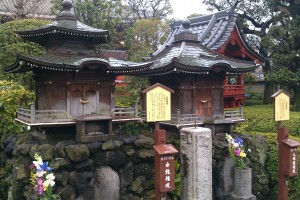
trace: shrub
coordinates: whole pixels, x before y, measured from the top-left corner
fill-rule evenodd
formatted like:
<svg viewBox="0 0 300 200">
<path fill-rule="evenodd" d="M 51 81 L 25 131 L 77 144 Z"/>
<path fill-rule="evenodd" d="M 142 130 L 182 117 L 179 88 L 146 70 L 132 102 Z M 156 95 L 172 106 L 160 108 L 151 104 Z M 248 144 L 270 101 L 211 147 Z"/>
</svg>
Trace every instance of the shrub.
<svg viewBox="0 0 300 200">
<path fill-rule="evenodd" d="M 273 105 L 258 105 L 256 106 L 246 106 L 244 109 L 244 114 L 245 118 L 247 121 L 243 123 L 238 124 L 234 127 L 234 131 L 241 133 L 246 132 L 255 132 L 268 133 L 272 132 L 275 133 L 277 132 L 276 123 L 274 120 L 273 115 Z M 289 129 L 290 135 L 296 136 L 300 136 L 300 122 L 299 124 L 300 117 L 300 113 L 298 112 L 290 112 L 290 120 L 286 121 L 284 121 L 282 125 L 283 127 L 287 127 Z"/>
<path fill-rule="evenodd" d="M 14 119 L 16 116 L 18 105 L 25 107 L 31 105 L 34 99 L 34 93 L 25 89 L 22 85 L 9 81 L 0 81 L 0 134 L 4 134 L 19 133 L 24 132 L 26 129 L 22 126 L 18 124 L 14 123 Z"/>
<path fill-rule="evenodd" d="M 250 92 L 248 93 L 247 93 L 245 101 L 245 105 L 248 106 L 257 105 L 261 105 L 263 104 L 263 100 L 264 94 L 262 93 Z"/>
<path fill-rule="evenodd" d="M 129 122 L 125 124 L 120 126 L 120 132 L 121 134 L 130 135 L 138 135 L 142 133 L 144 131 L 149 131 L 150 129 L 150 127 L 146 124 L 139 122 Z"/>
</svg>

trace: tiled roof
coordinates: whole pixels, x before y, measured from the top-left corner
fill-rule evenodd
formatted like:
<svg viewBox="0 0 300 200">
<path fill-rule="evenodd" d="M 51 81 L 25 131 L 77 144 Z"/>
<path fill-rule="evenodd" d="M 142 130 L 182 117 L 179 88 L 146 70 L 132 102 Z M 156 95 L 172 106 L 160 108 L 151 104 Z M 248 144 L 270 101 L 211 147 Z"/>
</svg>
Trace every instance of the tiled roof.
<svg viewBox="0 0 300 200">
<path fill-rule="evenodd" d="M 233 13 L 231 9 L 227 9 L 219 12 L 204 16 L 195 17 L 193 18 L 189 18 L 190 24 L 190 29 L 193 33 L 198 35 L 198 40 L 204 45 L 209 48 L 213 50 L 217 50 L 220 46 L 226 42 L 231 34 L 232 31 L 236 25 L 237 15 Z M 152 54 L 154 56 L 158 54 L 166 47 L 172 44 L 175 35 L 181 32 L 182 28 L 181 24 L 183 20 L 175 21 L 171 24 L 171 30 L 168 37 L 166 41 L 157 51 Z"/>
<path fill-rule="evenodd" d="M 110 39 L 108 30 L 99 29 L 89 26 L 78 21 L 72 10 L 72 3 L 69 1 L 63 1 L 63 5 L 64 9 L 56 19 L 51 23 L 41 27 L 27 30 L 16 31 L 20 36 L 27 40 L 38 43 L 44 46 L 46 42 L 49 42 L 49 37 L 53 40 L 62 38 L 65 39 L 79 41 L 87 41 L 95 45 L 103 43 L 109 43 Z"/>
<path fill-rule="evenodd" d="M 187 41 L 182 41 L 182 42 L 174 44 L 167 48 L 159 54 L 151 59 L 154 63 L 149 67 L 153 72 L 156 71 L 173 71 L 189 73 L 195 73 L 208 72 L 217 68 L 220 70 L 230 73 L 239 73 L 248 72 L 254 70 L 257 66 L 253 62 L 234 59 L 218 54 L 210 50 L 199 42 Z"/>
<path fill-rule="evenodd" d="M 148 67 L 150 62 L 138 63 L 119 60 L 112 58 L 105 58 L 94 56 L 81 55 L 71 54 L 67 55 L 57 54 L 45 54 L 47 55 L 37 57 L 25 56 L 19 55 L 16 60 L 14 64 L 6 68 L 5 72 L 13 73 L 17 73 L 34 70 L 35 69 L 51 70 L 56 71 L 79 71 L 90 64 L 96 64 L 101 69 L 106 70 L 110 72 L 119 71 L 114 73 L 130 73 L 144 69 Z"/>
</svg>

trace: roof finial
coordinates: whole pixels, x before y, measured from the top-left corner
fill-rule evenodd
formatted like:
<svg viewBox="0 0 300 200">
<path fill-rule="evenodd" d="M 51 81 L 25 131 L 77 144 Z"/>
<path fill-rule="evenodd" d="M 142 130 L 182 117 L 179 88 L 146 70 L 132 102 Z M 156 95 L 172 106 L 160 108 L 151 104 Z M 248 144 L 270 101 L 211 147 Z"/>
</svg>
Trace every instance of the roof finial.
<svg viewBox="0 0 300 200">
<path fill-rule="evenodd" d="M 184 28 L 180 31 L 183 32 L 191 32 L 190 29 L 190 21 L 188 19 L 184 19 L 182 22 L 182 27 Z"/>
<path fill-rule="evenodd" d="M 66 17 L 64 16 L 71 17 L 75 17 L 75 15 L 72 10 L 73 5 L 71 1 L 69 0 L 65 0 L 62 2 L 63 8 L 64 10 L 61 12 L 59 16 L 62 17 Z"/>
</svg>

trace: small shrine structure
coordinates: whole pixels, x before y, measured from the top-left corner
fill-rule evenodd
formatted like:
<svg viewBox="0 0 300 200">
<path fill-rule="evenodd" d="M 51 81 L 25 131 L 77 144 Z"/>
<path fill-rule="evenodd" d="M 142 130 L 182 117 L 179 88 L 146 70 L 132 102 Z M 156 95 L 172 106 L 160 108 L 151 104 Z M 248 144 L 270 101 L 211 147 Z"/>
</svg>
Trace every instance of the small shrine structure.
<svg viewBox="0 0 300 200">
<path fill-rule="evenodd" d="M 32 70 L 35 83 L 36 102 L 30 109 L 19 108 L 18 112 L 18 116 L 16 120 L 24 124 L 35 128 L 44 127 L 76 126 L 76 134 L 77 140 L 85 142 L 101 140 L 105 140 L 111 136 L 114 104 L 114 100 L 115 74 L 109 72 L 122 69 L 125 66 L 131 65 L 136 68 L 132 70 L 140 70 L 139 64 L 127 62 L 107 57 L 96 49 L 97 45 L 105 44 L 110 42 L 109 34 L 107 30 L 97 29 L 86 25 L 78 21 L 72 10 L 72 3 L 68 0 L 63 0 L 63 10 L 60 14 L 53 22 L 47 25 L 34 29 L 18 31 L 17 34 L 26 40 L 37 43 L 45 48 L 45 55 L 36 57 L 23 55 L 19 55 L 14 64 L 4 70 L 9 73 L 23 73 Z M 144 62 L 142 66 L 148 66 Z M 132 116 L 127 116 L 127 118 L 132 118 Z"/>
<path fill-rule="evenodd" d="M 238 15 L 230 8 L 219 12 L 208 15 L 189 18 L 190 24 L 190 29 L 192 33 L 196 34 L 200 43 L 215 52 L 231 58 L 254 62 L 255 64 L 260 65 L 264 63 L 266 59 L 251 48 L 244 39 L 238 26 Z M 224 108 L 232 108 L 244 105 L 245 93 L 242 73 L 236 72 L 227 72 L 226 77 L 223 84 L 224 88 Z M 171 45 L 174 41 L 175 35 L 181 31 L 182 20 L 172 22 L 171 26 L 171 30 L 167 40 L 157 51 L 152 54 L 152 56 L 156 56 L 162 52 L 167 47 Z"/>
</svg>

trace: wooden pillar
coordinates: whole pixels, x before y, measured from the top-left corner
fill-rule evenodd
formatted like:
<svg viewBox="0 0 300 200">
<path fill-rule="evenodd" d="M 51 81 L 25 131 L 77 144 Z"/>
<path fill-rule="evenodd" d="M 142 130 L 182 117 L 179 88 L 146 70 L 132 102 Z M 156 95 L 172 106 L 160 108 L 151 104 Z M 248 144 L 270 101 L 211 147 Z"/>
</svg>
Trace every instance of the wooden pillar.
<svg viewBox="0 0 300 200">
<path fill-rule="evenodd" d="M 278 199 L 281 200 L 288 200 L 288 178 L 284 176 L 283 171 L 283 164 L 284 166 L 283 159 L 284 155 L 282 150 L 284 145 L 282 141 L 286 139 L 288 139 L 288 130 L 289 129 L 280 127 L 280 123 L 278 123 L 278 158 L 279 162 L 278 167 Z"/>
<path fill-rule="evenodd" d="M 239 74 L 237 78 L 237 84 L 239 85 L 243 85 L 243 75 L 241 74 Z"/>
</svg>

